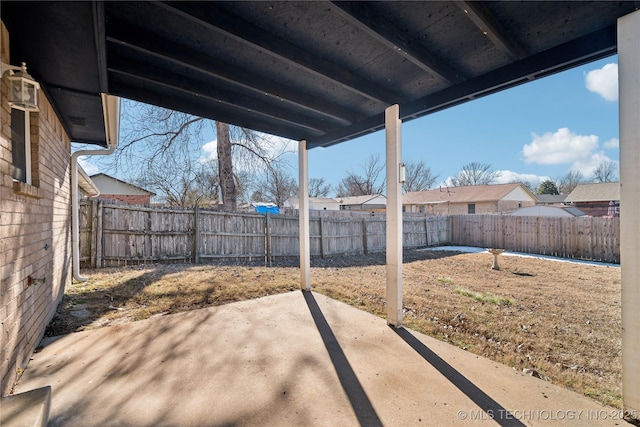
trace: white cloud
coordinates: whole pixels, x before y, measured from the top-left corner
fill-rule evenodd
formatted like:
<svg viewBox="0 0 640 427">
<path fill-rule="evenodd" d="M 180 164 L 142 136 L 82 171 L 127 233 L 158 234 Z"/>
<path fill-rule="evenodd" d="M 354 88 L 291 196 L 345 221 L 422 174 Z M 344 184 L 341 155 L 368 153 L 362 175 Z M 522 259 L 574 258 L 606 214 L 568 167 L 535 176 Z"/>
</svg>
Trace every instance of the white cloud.
<svg viewBox="0 0 640 427">
<path fill-rule="evenodd" d="M 202 146 L 202 151 L 204 151 L 207 155 L 207 157 L 215 157 L 215 156 L 217 152 L 217 140 L 212 140 Z"/>
<path fill-rule="evenodd" d="M 261 139 L 261 145 L 266 151 L 267 156 L 274 157 L 286 152 L 293 153 L 297 153 L 298 149 L 298 145 L 297 142 L 284 138 L 266 134 L 258 133 Z M 197 160 L 200 164 L 217 158 L 217 140 L 213 140 L 204 144 L 201 149 L 202 153 L 201 157 Z"/>
<path fill-rule="evenodd" d="M 525 144 L 522 152 L 527 163 L 552 164 L 570 163 L 578 160 L 587 158 L 597 147 L 599 138 L 595 135 L 578 135 L 572 132 L 567 128 L 561 128 L 553 133 L 549 132 L 542 135 L 532 134 L 532 140 L 530 144 Z"/>
<path fill-rule="evenodd" d="M 607 141 L 603 144 L 605 148 L 619 148 L 619 139 L 617 138 L 613 138 Z"/>
<path fill-rule="evenodd" d="M 453 185 L 453 181 L 454 176 L 448 176 L 446 179 L 432 188 L 433 189 L 440 187 L 452 187 Z"/>
<path fill-rule="evenodd" d="M 96 174 L 100 172 L 99 168 L 86 160 L 86 156 L 80 156 L 78 159 L 78 163 L 82 168 L 88 175 L 92 175 Z"/>
<path fill-rule="evenodd" d="M 618 65 L 615 63 L 605 64 L 601 69 L 589 71 L 585 76 L 585 84 L 587 89 L 602 96 L 607 101 L 618 101 Z"/>
<path fill-rule="evenodd" d="M 537 186 L 543 181 L 552 179 L 548 176 L 541 176 L 533 174 L 521 173 L 508 170 L 497 170 L 501 175 L 495 179 L 492 184 L 503 184 L 515 182 L 530 183 Z M 445 187 L 449 187 L 453 186 L 453 178 L 456 176 L 448 176 L 444 181 L 432 188 Z"/>
<path fill-rule="evenodd" d="M 594 153 L 584 159 L 580 159 L 574 162 L 570 170 L 579 171 L 586 177 L 589 177 L 593 175 L 594 170 L 604 161 L 613 161 L 617 166 L 619 162 L 611 159 L 607 156 L 601 150 L 600 152 Z"/>
<path fill-rule="evenodd" d="M 530 183 L 537 186 L 542 182 L 551 178 L 547 176 L 541 176 L 533 174 L 521 173 L 516 172 L 508 170 L 499 170 L 500 176 L 495 180 L 494 184 L 502 184 L 506 183 L 517 182 Z"/>
<path fill-rule="evenodd" d="M 280 153 L 284 151 L 295 153 L 299 152 L 298 151 L 298 142 L 288 139 L 280 137 L 274 136 L 268 136 L 272 143 L 271 150 L 275 153 Z"/>
<path fill-rule="evenodd" d="M 201 164 L 206 162 L 217 158 L 217 140 L 213 140 L 204 144 L 201 149 L 202 154 L 201 155 L 197 162 Z"/>
</svg>

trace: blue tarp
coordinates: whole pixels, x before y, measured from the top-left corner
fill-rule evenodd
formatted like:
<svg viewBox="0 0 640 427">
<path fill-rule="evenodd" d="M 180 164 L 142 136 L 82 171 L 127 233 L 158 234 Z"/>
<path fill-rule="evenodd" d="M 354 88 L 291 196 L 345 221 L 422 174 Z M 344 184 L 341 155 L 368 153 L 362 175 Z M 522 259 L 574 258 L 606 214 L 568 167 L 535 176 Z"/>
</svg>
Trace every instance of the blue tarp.
<svg viewBox="0 0 640 427">
<path fill-rule="evenodd" d="M 256 205 L 255 208 L 256 212 L 262 214 L 278 214 L 280 213 L 279 208 L 278 206 L 272 205 Z"/>
</svg>

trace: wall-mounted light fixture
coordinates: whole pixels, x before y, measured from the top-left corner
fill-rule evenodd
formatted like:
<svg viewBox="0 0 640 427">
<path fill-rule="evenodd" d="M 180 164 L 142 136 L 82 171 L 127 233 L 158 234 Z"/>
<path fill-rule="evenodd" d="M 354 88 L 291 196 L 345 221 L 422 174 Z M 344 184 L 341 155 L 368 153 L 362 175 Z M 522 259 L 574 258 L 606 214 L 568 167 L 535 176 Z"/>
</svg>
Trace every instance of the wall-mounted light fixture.
<svg viewBox="0 0 640 427">
<path fill-rule="evenodd" d="M 399 183 L 404 184 L 406 181 L 406 167 L 404 163 L 400 163 L 399 166 Z"/>
<path fill-rule="evenodd" d="M 10 71 L 7 79 L 9 82 L 9 104 L 11 108 L 32 112 L 39 111 L 37 99 L 40 86 L 27 72 L 26 67 L 26 63 L 23 62 L 21 67 L 12 66 L 1 62 L 1 73 L 4 78 L 5 72 Z"/>
</svg>

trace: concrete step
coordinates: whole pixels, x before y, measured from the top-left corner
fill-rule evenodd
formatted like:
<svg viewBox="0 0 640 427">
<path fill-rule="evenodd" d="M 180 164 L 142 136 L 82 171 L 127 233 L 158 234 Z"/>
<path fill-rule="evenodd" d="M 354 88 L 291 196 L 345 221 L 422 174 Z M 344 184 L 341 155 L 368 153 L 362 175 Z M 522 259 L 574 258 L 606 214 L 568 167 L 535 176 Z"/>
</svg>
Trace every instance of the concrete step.
<svg viewBox="0 0 640 427">
<path fill-rule="evenodd" d="M 0 426 L 5 427 L 27 427 L 46 426 L 48 422 L 51 402 L 51 387 L 47 386 L 18 394 L 4 397 L 0 401 Z"/>
</svg>

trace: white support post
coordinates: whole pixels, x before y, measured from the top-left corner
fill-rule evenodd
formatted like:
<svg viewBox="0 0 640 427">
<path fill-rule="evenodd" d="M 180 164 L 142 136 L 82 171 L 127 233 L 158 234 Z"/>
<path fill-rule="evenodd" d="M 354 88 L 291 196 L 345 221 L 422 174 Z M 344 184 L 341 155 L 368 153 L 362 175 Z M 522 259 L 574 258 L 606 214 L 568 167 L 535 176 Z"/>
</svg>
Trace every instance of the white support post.
<svg viewBox="0 0 640 427">
<path fill-rule="evenodd" d="M 640 173 L 640 98 L 640 10 L 618 19 L 618 48 L 620 152 L 620 247 L 622 290 L 621 304 L 622 314 L 622 388 L 624 409 L 639 418 L 640 410 L 640 311 L 640 265 L 638 261 L 640 255 Z"/>
<path fill-rule="evenodd" d="M 308 155 L 305 140 L 301 140 L 298 147 L 299 155 L 299 162 L 298 166 L 299 170 L 299 231 L 301 286 L 302 291 L 310 291 L 310 242 L 308 181 Z"/>
<path fill-rule="evenodd" d="M 392 325 L 398 328 L 402 326 L 402 266 L 403 250 L 402 246 L 403 240 L 402 213 L 402 185 L 400 181 L 401 169 L 401 122 L 399 118 L 399 105 L 394 105 L 387 108 L 385 112 L 386 144 L 386 179 L 387 185 L 386 226 L 386 268 L 387 324 Z"/>
</svg>

